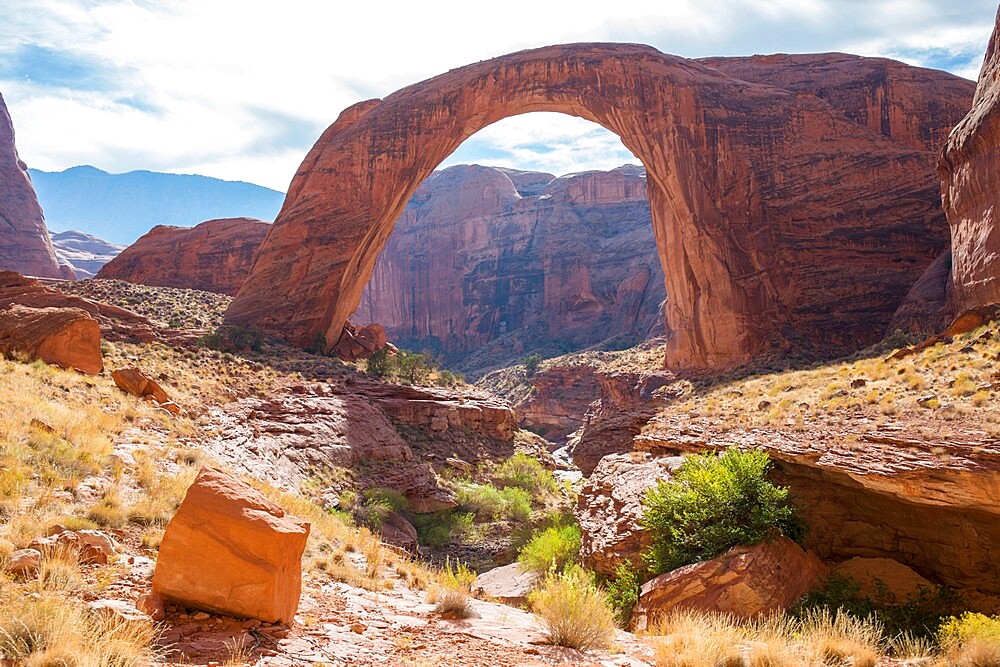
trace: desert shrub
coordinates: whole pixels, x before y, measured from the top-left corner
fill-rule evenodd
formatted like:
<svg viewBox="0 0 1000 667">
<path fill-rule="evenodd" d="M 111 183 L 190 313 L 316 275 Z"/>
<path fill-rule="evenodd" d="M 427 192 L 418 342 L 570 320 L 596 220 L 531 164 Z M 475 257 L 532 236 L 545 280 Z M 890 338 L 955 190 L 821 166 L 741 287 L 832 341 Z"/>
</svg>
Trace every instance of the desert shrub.
<svg viewBox="0 0 1000 667">
<path fill-rule="evenodd" d="M 231 352 L 248 350 L 259 352 L 262 348 L 264 340 L 262 332 L 256 328 L 237 325 L 226 325 L 221 327 L 215 332 L 204 335 L 196 342 L 203 347 L 224 352 Z"/>
<path fill-rule="evenodd" d="M 392 361 L 387 347 L 383 347 L 372 353 L 365 361 L 367 374 L 373 377 L 380 379 L 386 378 L 390 375 L 392 368 Z"/>
<path fill-rule="evenodd" d="M 529 377 L 533 376 L 538 370 L 542 357 L 537 353 L 533 353 L 525 358 L 523 362 L 526 374 Z"/>
<path fill-rule="evenodd" d="M 581 532 L 579 526 L 575 524 L 568 524 L 550 527 L 539 533 L 522 548 L 518 556 L 518 561 L 524 569 L 543 574 L 551 570 L 561 571 L 574 563 L 579 556 L 581 541 Z"/>
<path fill-rule="evenodd" d="M 417 531 L 419 544 L 427 546 L 440 546 L 465 537 L 474 533 L 475 529 L 475 515 L 471 512 L 446 510 L 432 513 L 415 514 L 411 518 L 411 522 Z"/>
<path fill-rule="evenodd" d="M 884 627 L 887 636 L 892 637 L 904 634 L 918 640 L 932 638 L 944 619 L 958 611 L 962 603 L 956 593 L 947 587 L 922 587 L 906 600 L 897 600 L 877 581 L 875 596 L 865 595 L 856 581 L 847 577 L 833 576 L 825 580 L 820 588 L 810 592 L 799 601 L 790 613 L 799 617 L 819 609 L 824 609 L 830 612 L 840 611 L 860 619 L 877 617 Z"/>
<path fill-rule="evenodd" d="M 577 566 L 572 566 L 561 572 L 550 572 L 540 586 L 529 594 L 528 601 L 534 613 L 540 617 L 546 629 L 547 640 L 553 644 L 578 649 L 605 648 L 609 646 L 615 634 L 615 621 L 613 612 L 608 606 L 605 595 L 596 585 L 591 574 Z"/>
<path fill-rule="evenodd" d="M 987 616 L 983 614 L 966 611 L 959 616 L 951 616 L 942 623 L 937 633 L 937 639 L 940 645 L 947 647 L 957 646 L 976 641 L 983 641 L 994 642 L 1000 645 L 1000 616 Z"/>
<path fill-rule="evenodd" d="M 645 510 L 641 522 L 651 533 L 652 545 L 644 557 L 652 573 L 657 574 L 691 563 L 712 558 L 735 545 L 760 543 L 777 527 L 790 521 L 794 514 L 788 500 L 788 490 L 777 486 L 765 479 L 770 462 L 766 453 L 755 450 L 745 452 L 731 448 L 720 455 L 712 453 L 688 457 L 672 479 L 660 482 L 642 499 Z"/>
<path fill-rule="evenodd" d="M 616 621 L 620 627 L 627 628 L 634 607 L 637 603 L 641 584 L 639 574 L 633 565 L 627 561 L 623 561 L 616 566 L 613 576 L 607 579 L 605 586 L 609 605 L 614 610 Z"/>
<path fill-rule="evenodd" d="M 395 375 L 399 381 L 410 385 L 426 383 L 433 368 L 433 366 L 424 354 L 410 352 L 403 350 L 399 350 L 396 354 L 394 358 Z"/>
<path fill-rule="evenodd" d="M 500 487 L 515 487 L 525 490 L 534 497 L 541 498 L 558 493 L 559 485 L 551 471 L 547 470 L 540 462 L 525 453 L 517 452 L 497 467 L 493 474 L 493 480 Z"/>
<path fill-rule="evenodd" d="M 428 600 L 435 603 L 435 611 L 440 614 L 454 618 L 466 618 L 472 615 L 468 602 L 471 587 L 476 577 L 474 573 L 462 563 L 453 563 L 448 559 L 444 568 L 437 575 L 435 585 L 432 590 Z"/>
<path fill-rule="evenodd" d="M 378 531 L 392 512 L 404 512 L 408 506 L 408 502 L 404 496 L 398 492 L 388 488 L 370 488 L 362 491 L 361 495 L 351 492 L 343 494 L 341 498 L 341 507 L 348 511 L 357 525 L 364 526 L 374 531 Z"/>
<path fill-rule="evenodd" d="M 457 490 L 457 500 L 461 509 L 471 511 L 479 521 L 504 520 L 523 522 L 530 518 L 532 512 L 530 495 L 522 489 L 515 487 L 507 487 L 503 489 L 498 489 L 492 485 L 466 484 L 460 484 Z"/>
</svg>

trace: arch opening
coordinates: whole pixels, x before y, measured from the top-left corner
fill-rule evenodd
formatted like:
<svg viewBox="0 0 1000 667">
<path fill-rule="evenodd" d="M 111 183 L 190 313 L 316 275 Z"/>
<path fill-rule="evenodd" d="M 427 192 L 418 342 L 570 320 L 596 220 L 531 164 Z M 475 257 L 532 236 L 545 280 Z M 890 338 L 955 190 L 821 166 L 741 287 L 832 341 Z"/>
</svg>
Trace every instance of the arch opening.
<svg viewBox="0 0 1000 667">
<path fill-rule="evenodd" d="M 420 185 L 398 219 L 350 321 L 359 326 L 373 321 L 384 325 L 389 339 L 402 348 L 428 352 L 450 369 L 475 377 L 494 368 L 517 363 L 534 352 L 546 358 L 596 345 L 619 350 L 664 333 L 665 282 L 653 232 L 645 186 L 645 169 L 614 135 L 592 123 L 560 114 L 543 113 L 505 119 L 472 136 Z M 484 156 L 484 164 L 468 164 L 467 159 Z"/>
<path fill-rule="evenodd" d="M 771 348 L 790 349 L 804 340 L 815 340 L 830 349 L 853 349 L 873 337 L 872 320 L 887 319 L 922 265 L 884 271 L 887 280 L 875 283 L 863 262 L 845 267 L 843 229 L 852 232 L 846 244 L 883 266 L 905 249 L 910 256 L 929 262 L 940 248 L 938 196 L 932 154 L 899 144 L 853 121 L 824 99 L 730 76 L 714 67 L 661 53 L 650 47 L 624 44 L 578 44 L 535 49 L 469 65 L 403 89 L 382 100 L 362 102 L 344 111 L 308 154 L 293 181 L 280 214 L 261 247 L 252 272 L 226 314 L 230 322 L 258 325 L 305 347 L 322 338 L 328 349 L 335 345 L 401 212 L 419 185 L 470 136 L 503 118 L 536 111 L 557 112 L 589 120 L 616 134 L 645 167 L 651 220 L 668 295 L 666 365 L 679 370 L 711 370 L 736 366 Z M 869 307 L 846 326 L 836 309 L 850 300 Z"/>
</svg>

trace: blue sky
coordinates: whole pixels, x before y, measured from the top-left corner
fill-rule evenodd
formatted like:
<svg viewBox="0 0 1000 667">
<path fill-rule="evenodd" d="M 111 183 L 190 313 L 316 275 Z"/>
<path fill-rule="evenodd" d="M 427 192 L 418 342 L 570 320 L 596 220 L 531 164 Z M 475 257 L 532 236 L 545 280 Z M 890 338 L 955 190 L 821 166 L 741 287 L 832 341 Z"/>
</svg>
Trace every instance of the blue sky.
<svg viewBox="0 0 1000 667">
<path fill-rule="evenodd" d="M 112 172 L 147 169 L 248 181 L 284 190 L 306 151 L 341 109 L 357 101 L 388 94 L 405 85 L 468 63 L 525 48 L 576 41 L 620 41 L 648 43 L 663 51 L 689 57 L 764 53 L 839 51 L 894 58 L 975 79 L 995 19 L 996 0 L 632 0 L 628 2 L 508 2 L 479 5 L 466 1 L 349 3 L 320 0 L 285 0 L 281 3 L 238 0 L 2 0 L 0 12 L 0 87 L 15 123 L 21 157 L 33 167 L 50 171 L 87 163 Z M 475 162 L 562 173 L 615 166 L 632 158 L 615 136 L 585 121 L 557 114 L 528 114 L 496 123 L 468 140 L 446 163 Z"/>
</svg>

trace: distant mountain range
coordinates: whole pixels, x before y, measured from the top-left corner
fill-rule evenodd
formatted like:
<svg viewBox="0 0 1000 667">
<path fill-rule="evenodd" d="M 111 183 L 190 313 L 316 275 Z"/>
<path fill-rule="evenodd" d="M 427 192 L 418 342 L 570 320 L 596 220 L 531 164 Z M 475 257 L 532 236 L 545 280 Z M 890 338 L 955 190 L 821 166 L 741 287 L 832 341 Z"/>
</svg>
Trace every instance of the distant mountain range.
<svg viewBox="0 0 1000 667">
<path fill-rule="evenodd" d="M 68 265 L 74 270 L 77 279 L 91 278 L 99 271 L 101 267 L 117 255 L 124 249 L 124 245 L 109 243 L 84 232 L 76 231 L 50 233 L 52 244 L 60 264 Z"/>
<path fill-rule="evenodd" d="M 113 243 L 129 245 L 156 225 L 171 225 L 191 227 L 208 219 L 245 216 L 273 222 L 284 199 L 284 193 L 250 183 L 229 181 L 198 175 L 182 175 L 145 171 L 111 174 L 91 166 L 78 166 L 57 173 L 28 169 L 50 232 L 79 230 Z"/>
</svg>

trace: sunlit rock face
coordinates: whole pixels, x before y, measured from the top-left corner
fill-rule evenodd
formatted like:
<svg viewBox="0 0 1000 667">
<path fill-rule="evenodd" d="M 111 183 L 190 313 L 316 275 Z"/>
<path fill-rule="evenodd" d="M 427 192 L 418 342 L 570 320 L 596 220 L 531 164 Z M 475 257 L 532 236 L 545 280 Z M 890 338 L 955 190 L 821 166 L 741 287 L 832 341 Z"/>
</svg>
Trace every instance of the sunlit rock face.
<svg viewBox="0 0 1000 667">
<path fill-rule="evenodd" d="M 418 349 L 428 348 L 458 361 L 464 353 L 495 344 L 497 354 L 534 349 L 576 349 L 613 338 L 628 344 L 663 331 L 662 304 L 665 298 L 664 281 L 650 219 L 643 168 L 629 165 L 608 172 L 594 171 L 562 177 L 463 164 L 434 173 L 420 186 L 400 217 L 351 321 L 383 323 L 391 341 Z"/>
<path fill-rule="evenodd" d="M 73 277 L 72 271 L 60 269 L 45 223 L 43 215 L 25 165 L 19 158 L 15 145 L 12 121 L 3 100 L 0 95 L 0 269 L 16 271 L 22 274 L 41 277 Z"/>
<path fill-rule="evenodd" d="M 907 110 L 915 93 L 967 100 L 972 90 L 948 74 L 912 68 L 910 85 L 878 87 L 888 99 L 889 132 L 859 113 L 851 95 L 872 78 L 863 58 L 828 81 L 820 76 L 770 84 L 634 44 L 573 44 L 529 50 L 469 65 L 402 89 L 383 100 L 370 100 L 346 109 L 310 151 L 293 179 L 283 208 L 259 252 L 254 268 L 227 312 L 229 322 L 259 325 L 305 347 L 323 336 L 329 348 L 336 344 L 407 201 L 431 172 L 469 136 L 501 118 L 532 111 L 555 111 L 585 118 L 617 134 L 647 170 L 646 188 L 657 249 L 665 275 L 666 364 L 673 369 L 700 370 L 733 367 L 769 350 L 834 355 L 879 339 L 906 291 L 947 244 L 948 232 L 941 210 L 933 138 L 957 118 L 958 101 L 926 106 L 927 116 Z"/>
</svg>

